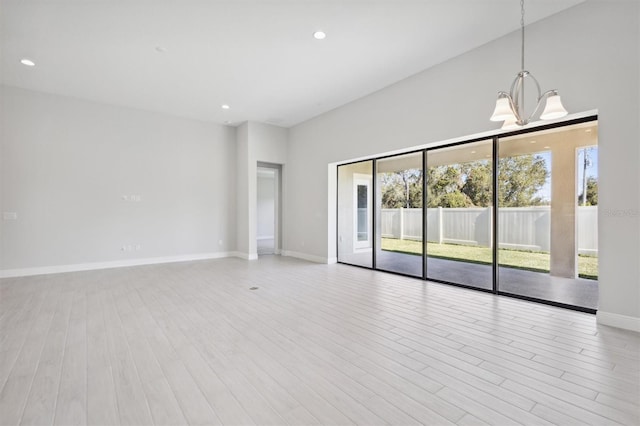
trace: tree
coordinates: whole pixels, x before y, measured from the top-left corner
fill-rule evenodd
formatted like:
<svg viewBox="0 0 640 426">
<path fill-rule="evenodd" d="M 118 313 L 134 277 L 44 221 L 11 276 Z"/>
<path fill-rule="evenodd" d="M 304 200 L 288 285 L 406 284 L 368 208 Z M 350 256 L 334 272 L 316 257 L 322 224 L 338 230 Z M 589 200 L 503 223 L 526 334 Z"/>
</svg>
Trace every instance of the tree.
<svg viewBox="0 0 640 426">
<path fill-rule="evenodd" d="M 521 207 L 541 205 L 546 201 L 535 195 L 544 185 L 549 175 L 544 158 L 538 155 L 525 155 L 510 157 L 504 157 L 499 160 L 498 179 L 499 195 L 497 204 L 501 207 Z"/>
<path fill-rule="evenodd" d="M 492 164 L 488 159 L 460 164 L 427 167 L 426 203 L 428 208 L 437 207 L 451 208 L 456 207 L 487 207 L 493 205 Z M 549 174 L 544 157 L 528 154 L 519 156 L 500 158 L 498 166 L 498 180 L 499 184 L 498 205 L 502 207 L 521 207 L 544 204 L 548 201 L 535 195 L 545 184 Z M 382 208 L 422 208 L 422 171 L 418 169 L 409 169 L 401 171 L 381 173 Z M 597 181 L 595 192 L 595 201 L 597 204 Z M 589 191 L 587 195 L 589 201 Z"/>
<path fill-rule="evenodd" d="M 492 165 L 488 160 L 482 160 L 455 165 L 433 167 L 428 170 L 427 179 L 427 201 L 428 207 L 466 207 L 470 206 L 485 207 L 491 206 L 493 202 Z M 549 175 L 544 158 L 536 155 L 523 155 L 515 157 L 507 157 L 499 159 L 498 178 L 499 184 L 498 205 L 502 207 L 519 207 L 543 204 L 546 201 L 535 195 L 544 185 Z"/>
<path fill-rule="evenodd" d="M 594 206 L 598 204 L 598 183 L 597 178 L 592 176 L 588 176 L 586 184 L 587 196 L 585 205 Z M 583 194 L 580 194 L 578 198 L 578 204 L 583 206 Z"/>
<path fill-rule="evenodd" d="M 474 206 L 483 207 L 491 206 L 493 201 L 492 190 L 492 171 L 491 164 L 487 161 L 476 161 L 478 162 L 467 163 L 462 165 L 463 172 L 467 177 L 461 188 L 462 193 L 466 194 Z"/>
<path fill-rule="evenodd" d="M 389 172 L 381 173 L 380 183 L 381 183 L 382 208 L 418 208 L 422 207 L 422 182 L 423 178 L 422 171 L 418 169 L 409 169 L 396 172 Z"/>
<path fill-rule="evenodd" d="M 437 166 L 428 168 L 427 181 L 427 207 L 468 207 L 474 205 L 471 201 L 460 189 L 464 182 L 461 169 L 458 165 Z"/>
</svg>

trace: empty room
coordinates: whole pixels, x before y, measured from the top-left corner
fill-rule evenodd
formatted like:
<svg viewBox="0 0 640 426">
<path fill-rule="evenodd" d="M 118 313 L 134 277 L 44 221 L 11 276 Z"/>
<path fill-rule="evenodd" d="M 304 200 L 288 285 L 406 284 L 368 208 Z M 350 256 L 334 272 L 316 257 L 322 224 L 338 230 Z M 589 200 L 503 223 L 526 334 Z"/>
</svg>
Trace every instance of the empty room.
<svg viewBox="0 0 640 426">
<path fill-rule="evenodd" d="M 640 425 L 640 3 L 636 0 L 129 0 L 0 0 L 0 425 Z"/>
</svg>

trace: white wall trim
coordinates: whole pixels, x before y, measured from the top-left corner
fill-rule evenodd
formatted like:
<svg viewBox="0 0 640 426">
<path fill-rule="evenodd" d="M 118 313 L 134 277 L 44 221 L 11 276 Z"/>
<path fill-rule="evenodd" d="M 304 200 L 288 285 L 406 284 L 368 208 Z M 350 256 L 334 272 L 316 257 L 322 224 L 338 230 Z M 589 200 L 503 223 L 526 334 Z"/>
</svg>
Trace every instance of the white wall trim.
<svg viewBox="0 0 640 426">
<path fill-rule="evenodd" d="M 114 268 L 156 264 L 200 260 L 224 258 L 234 256 L 235 252 L 218 252 L 216 253 L 204 253 L 162 257 L 130 259 L 113 261 L 51 266 L 0 270 L 0 278 L 18 277 L 69 272 L 83 271 Z"/>
<path fill-rule="evenodd" d="M 258 258 L 258 254 L 256 253 L 251 254 L 243 252 L 233 252 L 232 254 L 231 252 L 231 256 L 238 257 L 245 260 L 257 260 Z"/>
<path fill-rule="evenodd" d="M 316 263 L 328 264 L 331 263 L 331 259 L 324 257 L 293 251 L 283 250 L 282 255 L 301 259 Z"/>
<path fill-rule="evenodd" d="M 640 318 L 618 314 L 610 312 L 605 312 L 598 310 L 596 316 L 598 324 L 610 326 L 620 328 L 637 332 L 640 332 Z"/>
</svg>

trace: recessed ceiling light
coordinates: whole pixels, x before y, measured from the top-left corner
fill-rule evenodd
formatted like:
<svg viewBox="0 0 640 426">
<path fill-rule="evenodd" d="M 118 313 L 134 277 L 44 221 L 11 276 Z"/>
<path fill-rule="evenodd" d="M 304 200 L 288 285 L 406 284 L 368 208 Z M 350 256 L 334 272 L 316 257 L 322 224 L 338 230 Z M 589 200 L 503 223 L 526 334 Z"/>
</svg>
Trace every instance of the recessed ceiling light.
<svg viewBox="0 0 640 426">
<path fill-rule="evenodd" d="M 326 33 L 322 31 L 317 31 L 313 33 L 313 37 L 318 40 L 321 40 L 326 38 Z"/>
<path fill-rule="evenodd" d="M 544 146 L 544 149 L 550 149 L 550 146 Z"/>
<path fill-rule="evenodd" d="M 35 66 L 35 62 L 27 58 L 24 58 L 20 60 L 21 63 L 26 66 L 33 67 Z"/>
<path fill-rule="evenodd" d="M 585 132 L 589 133 L 593 130 L 590 129 L 586 129 Z"/>
<path fill-rule="evenodd" d="M 160 53 L 164 53 L 166 52 L 166 48 L 165 48 L 161 46 L 156 46 L 155 49 L 156 52 Z"/>
<path fill-rule="evenodd" d="M 226 104 L 222 104 L 224 105 L 221 105 L 221 108 L 226 110 L 230 109 L 230 106 Z"/>
<path fill-rule="evenodd" d="M 473 150 L 472 149 L 471 154 L 475 154 L 476 152 L 477 151 Z"/>
<path fill-rule="evenodd" d="M 535 144 L 536 142 L 537 141 L 533 140 L 529 142 L 532 144 Z"/>
</svg>

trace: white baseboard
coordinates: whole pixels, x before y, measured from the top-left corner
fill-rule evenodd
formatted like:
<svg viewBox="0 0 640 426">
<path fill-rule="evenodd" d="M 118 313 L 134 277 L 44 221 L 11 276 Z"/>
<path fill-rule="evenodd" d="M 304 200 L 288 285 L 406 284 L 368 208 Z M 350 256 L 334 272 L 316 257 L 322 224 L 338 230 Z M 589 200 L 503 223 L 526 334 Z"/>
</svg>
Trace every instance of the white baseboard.
<svg viewBox="0 0 640 426">
<path fill-rule="evenodd" d="M 605 312 L 598 310 L 596 314 L 597 323 L 600 324 L 624 329 L 633 331 L 640 332 L 640 318 L 613 313 L 609 312 Z"/>
<path fill-rule="evenodd" d="M 256 260 L 259 258 L 258 257 L 257 253 L 251 254 L 246 253 L 242 252 L 233 252 L 231 255 L 235 257 L 238 257 L 245 260 Z"/>
<path fill-rule="evenodd" d="M 283 250 L 281 255 L 286 256 L 293 257 L 305 260 L 316 263 L 320 263 L 325 264 L 331 263 L 330 259 L 323 257 L 299 252 Z"/>
<path fill-rule="evenodd" d="M 174 256 L 132 259 L 102 262 L 98 262 L 77 264 L 27 268 L 0 270 L 0 278 L 18 277 L 69 272 L 83 271 L 114 268 L 146 265 L 200 260 L 224 258 L 234 256 L 235 252 L 219 252 L 217 253 L 204 253 Z"/>
</svg>

